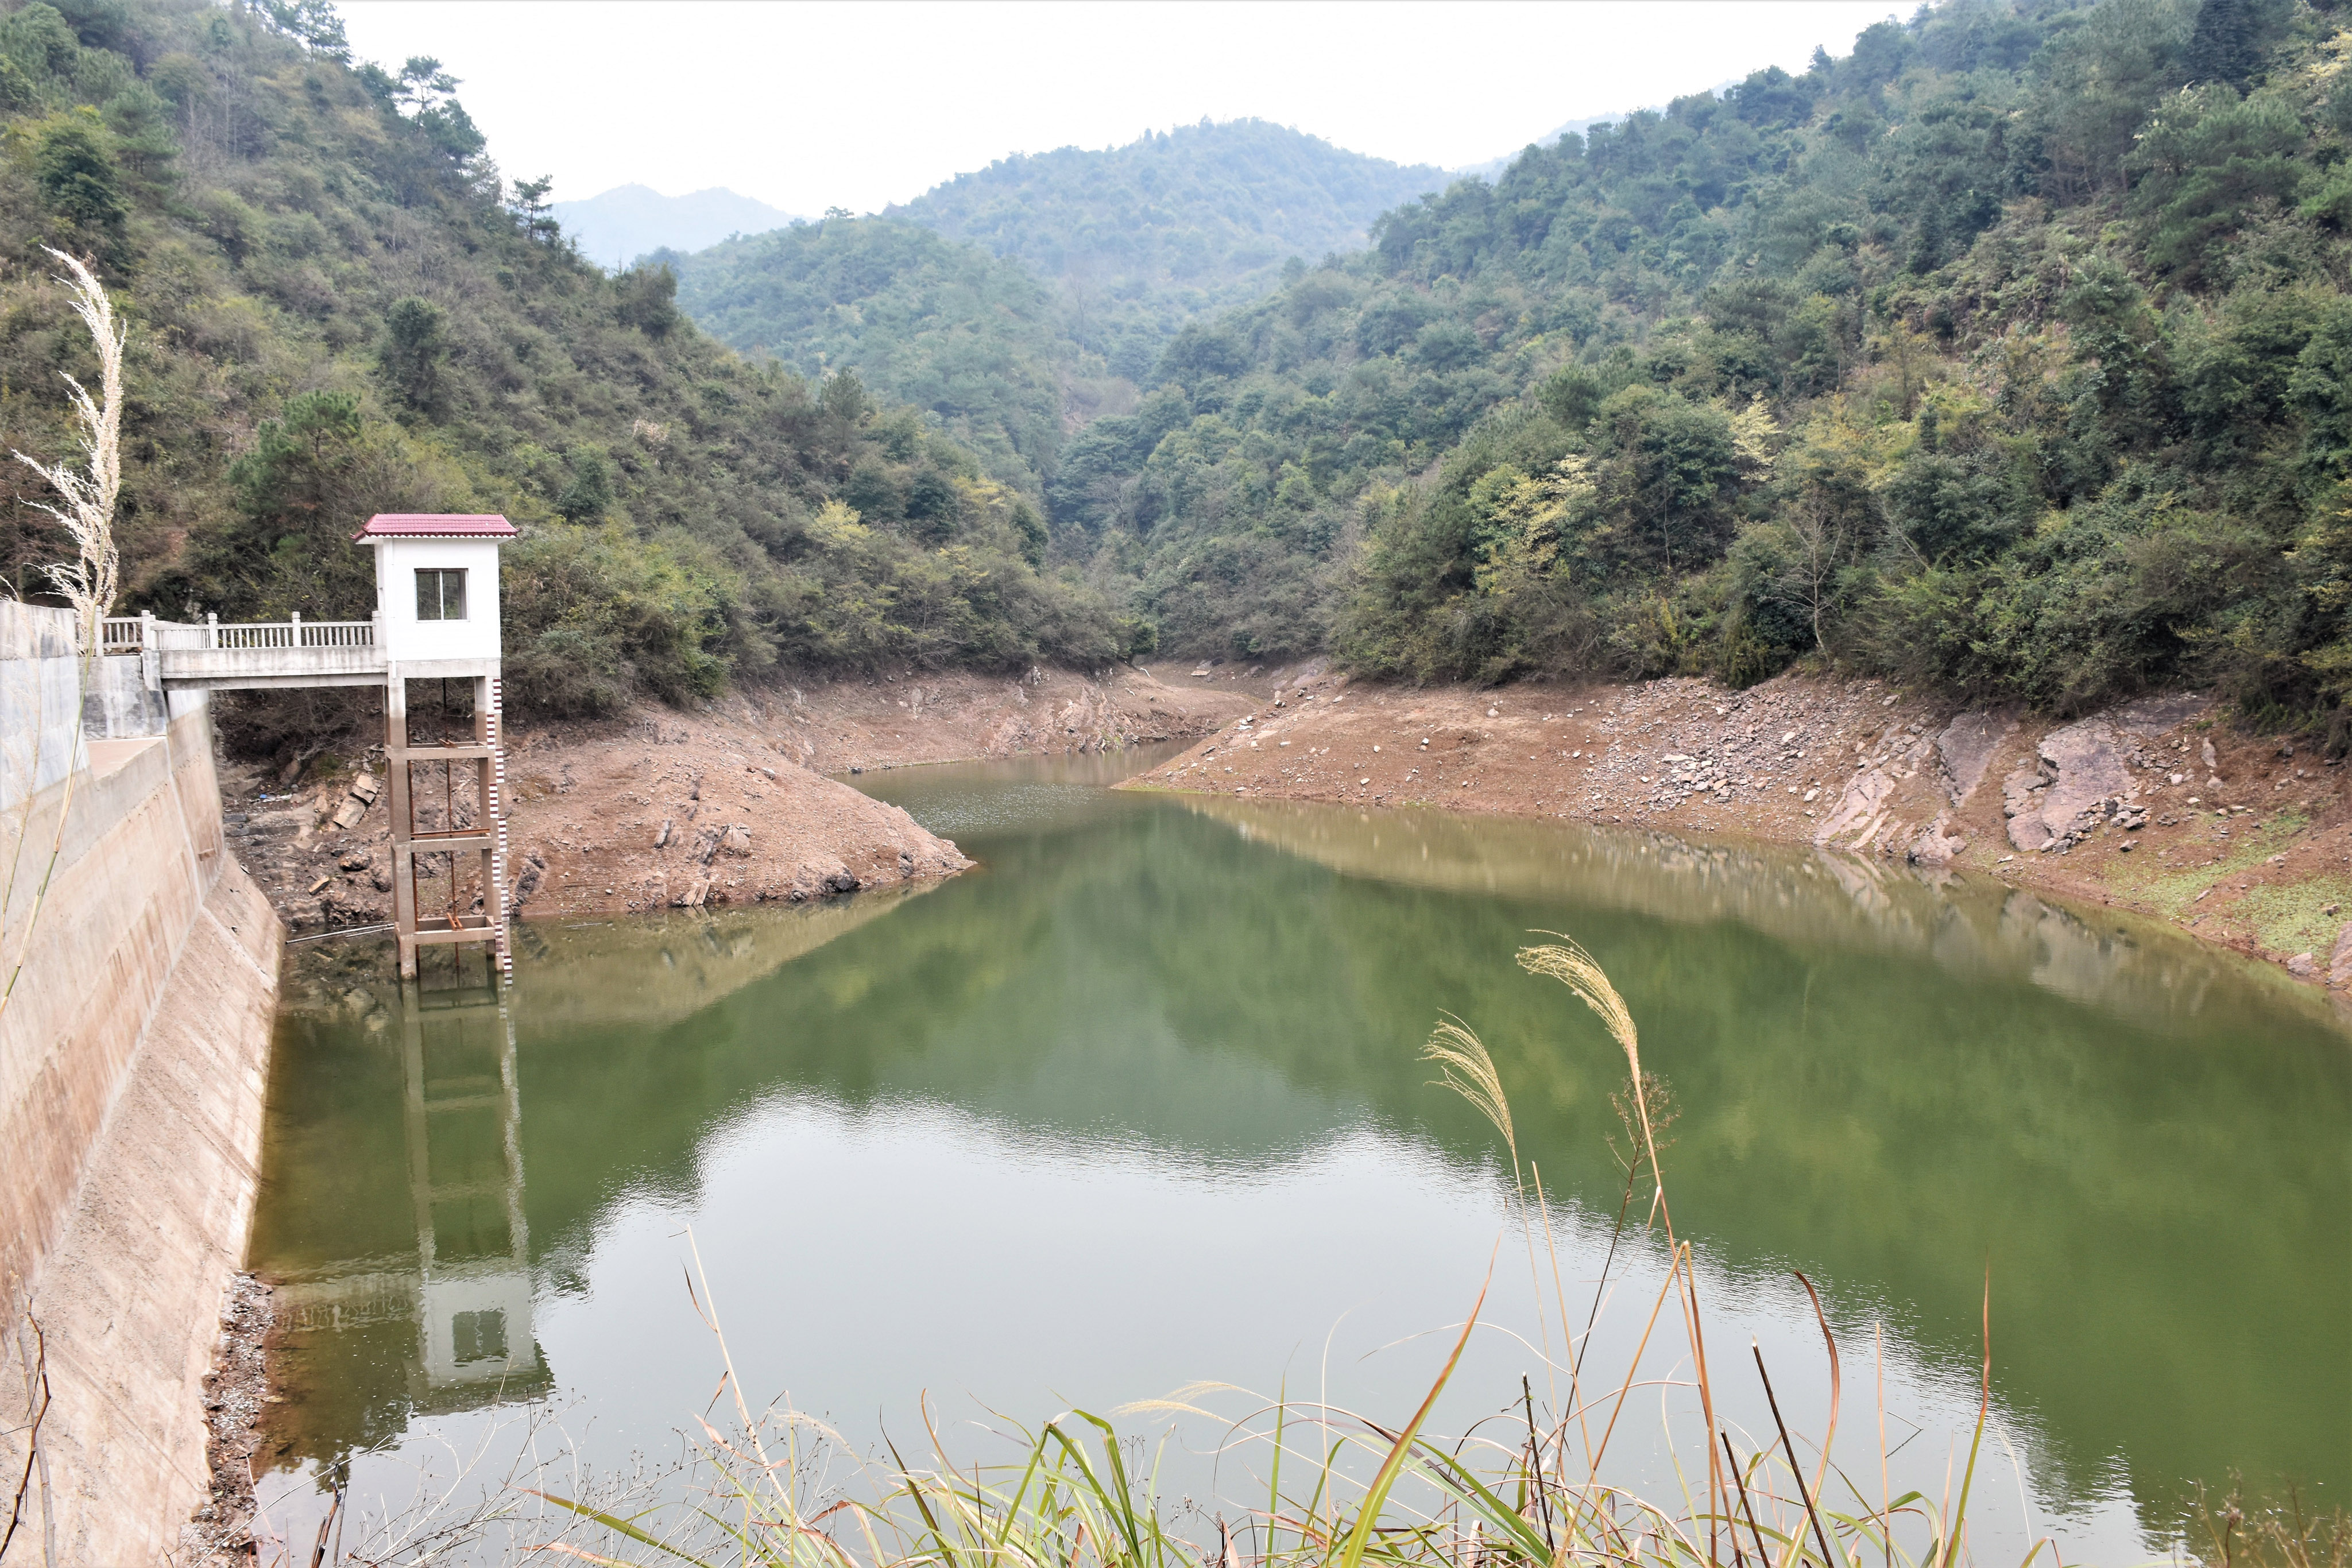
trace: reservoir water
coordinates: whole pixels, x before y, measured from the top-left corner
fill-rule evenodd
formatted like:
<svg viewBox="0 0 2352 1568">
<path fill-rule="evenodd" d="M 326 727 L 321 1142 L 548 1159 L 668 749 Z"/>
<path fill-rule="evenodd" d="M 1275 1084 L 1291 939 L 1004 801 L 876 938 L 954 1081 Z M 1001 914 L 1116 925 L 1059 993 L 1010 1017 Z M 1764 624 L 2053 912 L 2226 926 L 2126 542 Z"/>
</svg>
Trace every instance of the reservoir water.
<svg viewBox="0 0 2352 1568">
<path fill-rule="evenodd" d="M 1974 1423 L 1990 1275 L 1993 1407 L 1970 1540 L 1979 1563 L 2015 1563 L 2044 1534 L 2072 1561 L 2129 1562 L 2157 1552 L 2197 1481 L 2342 1506 L 2352 1471 L 2352 1051 L 2323 997 L 2168 932 L 1977 881 L 1786 850 L 1528 823 L 1110 791 L 1134 758 L 894 771 L 859 780 L 979 858 L 981 868 L 930 892 L 525 930 L 503 1006 L 456 982 L 403 999 L 378 950 L 322 944 L 290 956 L 251 1266 L 280 1282 L 280 1394 L 257 1467 L 270 1522 L 307 1549 L 331 1475 L 350 1474 L 355 1504 L 493 1481 L 525 1437 L 604 1469 L 672 1457 L 711 1398 L 721 1364 L 697 1306 L 716 1309 L 746 1395 L 824 1416 L 860 1453 L 890 1437 L 984 1448 L 986 1421 L 1116 1409 L 1206 1378 L 1403 1418 L 1492 1271 L 1482 1327 L 1434 1419 L 1456 1432 L 1525 1398 L 1558 1409 L 1559 1351 L 1537 1306 L 1559 1292 L 1585 1315 L 1627 1186 L 1612 1148 L 1624 1058 L 1575 998 L 1512 961 L 1535 931 L 1572 935 L 1613 978 L 1679 1113 L 1663 1159 L 1678 1232 L 1692 1243 L 1719 1396 L 1747 1449 L 1770 1430 L 1747 1343 L 1754 1336 L 1795 1430 L 1820 1434 L 1829 1409 L 1823 1345 L 1796 1269 L 1818 1286 L 1844 1370 L 1837 1458 L 1879 1483 L 1874 1379 L 1883 1379 L 1891 1485 L 1937 1495 Z M 1558 1262 L 1531 1269 L 1501 1140 L 1417 1055 L 1447 1013 L 1493 1049 L 1525 1163 L 1540 1172 Z M 1611 1465 L 1629 1484 L 1672 1491 L 1688 1358 L 1654 1341 Z M 1586 1355 L 1613 1384 L 1630 1364 L 1666 1269 L 1637 1200 Z M 1237 1476 L 1196 1419 L 1165 1442 L 1160 1488 L 1175 1512 L 1230 1511 Z M 1157 1444 L 1171 1418 L 1145 1411 L 1118 1424 Z"/>
</svg>

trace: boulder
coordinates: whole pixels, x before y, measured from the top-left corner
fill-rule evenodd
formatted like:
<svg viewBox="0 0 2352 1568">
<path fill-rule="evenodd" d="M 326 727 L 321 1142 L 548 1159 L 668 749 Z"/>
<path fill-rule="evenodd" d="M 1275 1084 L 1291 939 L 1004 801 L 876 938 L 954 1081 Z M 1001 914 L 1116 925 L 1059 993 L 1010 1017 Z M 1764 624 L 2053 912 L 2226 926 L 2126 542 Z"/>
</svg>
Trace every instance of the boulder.
<svg viewBox="0 0 2352 1568">
<path fill-rule="evenodd" d="M 1893 794 L 1896 780 L 1883 768 L 1865 768 L 1847 783 L 1839 802 L 1812 837 L 1816 845 L 1826 845 L 1834 840 L 1848 839 L 1850 847 L 1861 848 L 1883 824 L 1887 799 Z"/>
<path fill-rule="evenodd" d="M 2328 978 L 2331 985 L 2341 987 L 2352 984 L 2352 923 L 2347 923 L 2340 930 L 2331 954 Z"/>
<path fill-rule="evenodd" d="M 1948 816 L 1939 815 L 1933 823 L 1922 829 L 1906 851 L 1906 859 L 1913 863 L 1946 864 L 1968 848 L 1967 840 L 1949 831 Z"/>
<path fill-rule="evenodd" d="M 2112 710 L 2107 716 L 2118 728 L 2141 738 L 2154 738 L 2199 716 L 2209 706 L 2206 698 L 2193 694 L 2168 694 L 2143 697 Z"/>
<path fill-rule="evenodd" d="M 2017 727 L 2016 716 L 2007 711 L 1973 710 L 1958 715 L 1937 737 L 1937 752 L 1949 781 L 1949 798 L 1955 806 L 1962 805 L 1980 782 L 2000 742 Z"/>
<path fill-rule="evenodd" d="M 2286 960 L 2285 966 L 2289 973 L 2302 978 L 2312 978 L 2317 974 L 2317 966 L 2313 953 L 2305 952 L 2294 956 Z"/>
<path fill-rule="evenodd" d="M 2003 780 L 2003 800 L 2009 837 L 2016 851 L 2028 853 L 2039 852 L 2052 836 L 2042 817 L 2042 798 L 2050 783 L 2038 769 L 2021 768 L 2011 772 Z"/>
<path fill-rule="evenodd" d="M 2087 811 L 2132 789 L 2132 781 L 2123 756 L 2122 737 L 2105 719 L 2087 719 L 2052 732 L 2041 742 L 2040 756 L 2054 780 L 2045 793 L 2042 804 L 2042 823 L 2053 834 L 2065 832 Z"/>
<path fill-rule="evenodd" d="M 719 847 L 727 853 L 740 857 L 748 857 L 751 852 L 751 837 L 742 825 L 730 825 L 724 831 L 719 841 Z"/>
</svg>

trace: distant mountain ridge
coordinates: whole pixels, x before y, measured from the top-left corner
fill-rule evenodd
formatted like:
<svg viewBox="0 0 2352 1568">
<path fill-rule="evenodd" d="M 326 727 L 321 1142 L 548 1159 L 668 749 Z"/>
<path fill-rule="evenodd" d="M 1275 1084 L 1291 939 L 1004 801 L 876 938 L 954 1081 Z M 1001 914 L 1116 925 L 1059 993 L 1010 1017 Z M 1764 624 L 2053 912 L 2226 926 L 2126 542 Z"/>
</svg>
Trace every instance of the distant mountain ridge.
<svg viewBox="0 0 2352 1568">
<path fill-rule="evenodd" d="M 884 214 L 740 235 L 690 255 L 681 246 L 652 254 L 678 275 L 678 304 L 715 336 L 746 352 L 768 353 L 812 378 L 845 368 L 885 394 L 926 408 L 982 455 L 997 476 L 1041 497 L 1066 434 L 1099 414 L 1129 412 L 1167 344 L 1189 320 L 1265 297 L 1294 268 L 1363 246 L 1378 215 L 1445 186 L 1449 176 L 1433 165 L 1400 166 L 1265 120 L 1243 120 L 1150 133 L 1123 147 L 1016 155 L 952 179 Z"/>
<path fill-rule="evenodd" d="M 803 220 L 778 208 L 718 186 L 679 196 L 667 196 L 645 185 L 632 183 L 587 199 L 551 204 L 551 211 L 587 259 L 615 271 L 640 256 L 663 248 L 689 251 L 706 248 L 737 234 L 764 233 Z"/>
<path fill-rule="evenodd" d="M 1274 286 L 1288 258 L 1313 264 L 1327 255 L 1361 246 L 1380 214 L 1444 188 L 1452 177 L 1433 165 L 1405 166 L 1342 149 L 1320 138 L 1260 119 L 1187 125 L 1099 152 L 1074 147 L 1010 157 L 948 181 L 886 213 L 1025 265 L 1063 287 L 1075 338 L 1119 374 L 1140 381 L 1174 329 L 1205 308 L 1257 297 Z"/>
</svg>

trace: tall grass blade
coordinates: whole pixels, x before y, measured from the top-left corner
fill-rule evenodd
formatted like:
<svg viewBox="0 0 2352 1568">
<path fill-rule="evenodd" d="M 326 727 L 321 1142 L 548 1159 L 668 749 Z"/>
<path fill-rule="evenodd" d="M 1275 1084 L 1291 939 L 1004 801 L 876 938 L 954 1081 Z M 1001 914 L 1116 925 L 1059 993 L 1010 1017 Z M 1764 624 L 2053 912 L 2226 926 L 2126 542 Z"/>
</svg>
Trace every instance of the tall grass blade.
<svg viewBox="0 0 2352 1568">
<path fill-rule="evenodd" d="M 1493 1264 L 1491 1258 L 1486 1280 L 1451 1354 L 1415 1414 L 1398 1435 L 1360 1504 L 1358 1522 L 1342 1552 L 1337 1568 L 1359 1568 L 1377 1525 L 1377 1521 L 1419 1430 L 1454 1372 L 1470 1339 L 1490 1286 Z"/>
<path fill-rule="evenodd" d="M 632 1521 L 551 1492 L 525 1488 L 524 1495 L 537 1497 L 593 1522 L 614 1533 L 651 1547 L 682 1562 L 696 1564 L 698 1568 L 711 1568 L 703 1560 L 681 1552 L 639 1528 Z M 614 1561 L 606 1558 L 592 1558 L 599 1563 Z M 588 1555 L 573 1551 L 574 1555 Z"/>
<path fill-rule="evenodd" d="M 1760 1345 L 1751 1340 L 1751 1346 L 1783 1450 L 1787 1454 L 1792 1477 L 1821 1550 L 1823 1568 L 1837 1568 L 1842 1560 L 1830 1550 L 1824 1531 L 1801 1472 L 1801 1461 L 1795 1453 L 1777 1402 L 1760 1351 Z"/>
<path fill-rule="evenodd" d="M 1985 1275 L 1982 1313 L 1982 1343 L 1983 1348 L 1980 1403 L 1959 1494 L 1947 1530 L 1945 1547 L 1945 1568 L 1950 1568 L 1957 1561 L 1973 1475 L 1989 1416 L 1990 1361 L 1990 1264 L 1988 1260 Z"/>
</svg>

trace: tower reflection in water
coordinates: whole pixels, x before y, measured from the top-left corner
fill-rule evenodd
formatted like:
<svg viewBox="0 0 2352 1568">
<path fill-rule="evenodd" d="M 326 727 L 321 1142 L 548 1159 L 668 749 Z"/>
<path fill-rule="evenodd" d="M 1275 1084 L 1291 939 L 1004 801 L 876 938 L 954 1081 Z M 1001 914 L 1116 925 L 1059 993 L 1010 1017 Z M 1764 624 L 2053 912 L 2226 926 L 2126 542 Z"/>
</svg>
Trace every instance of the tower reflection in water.
<svg viewBox="0 0 2352 1568">
<path fill-rule="evenodd" d="M 532 1397 L 551 1387 L 551 1374 L 534 1336 L 515 1025 L 506 992 L 475 965 L 469 976 L 436 975 L 403 984 L 395 1020 L 401 1033 L 402 1115 L 408 1196 L 415 1239 L 413 1258 L 365 1257 L 322 1262 L 278 1286 L 276 1304 L 281 1333 L 301 1344 L 305 1362 L 375 1360 L 372 1382 L 383 1394 L 400 1385 L 408 1413 L 447 1413 Z M 383 1331 L 404 1319 L 415 1327 L 404 1349 Z M 340 1347 L 321 1340 L 348 1334 L 361 1341 Z"/>
</svg>

